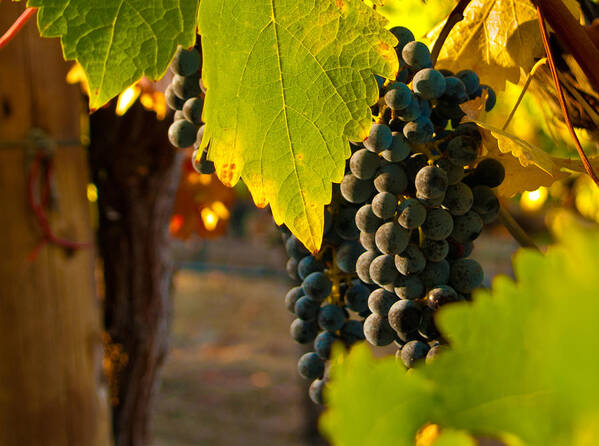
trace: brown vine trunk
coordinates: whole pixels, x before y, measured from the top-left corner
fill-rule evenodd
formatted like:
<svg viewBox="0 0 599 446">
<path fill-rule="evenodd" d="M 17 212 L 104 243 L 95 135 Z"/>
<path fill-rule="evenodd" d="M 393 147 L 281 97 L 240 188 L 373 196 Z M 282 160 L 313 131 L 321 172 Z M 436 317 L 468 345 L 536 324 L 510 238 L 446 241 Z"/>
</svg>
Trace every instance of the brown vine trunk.
<svg viewBox="0 0 599 446">
<path fill-rule="evenodd" d="M 86 154 L 80 143 L 81 94 L 78 87 L 66 85 L 65 77 L 69 67 L 62 59 L 58 39 L 40 39 L 34 22 L 30 21 L 0 53 L 0 204 L 0 253 L 0 445 L 107 446 L 111 445 L 106 389 L 101 370 L 102 356 L 100 307 L 96 298 L 93 275 L 93 236 L 85 191 L 89 180 Z M 28 257 L 43 239 L 43 233 L 29 203 L 27 189 L 33 158 L 40 147 L 25 141 L 33 128 L 42 129 L 52 150 L 46 153 L 55 170 L 50 182 L 56 199 L 47 210 L 51 230 L 59 237 L 92 243 L 89 247 L 69 252 L 52 243 L 43 245 L 36 256 Z M 0 6 L 0 30 L 7 30 L 23 9 L 22 3 L 2 2 Z"/>
<path fill-rule="evenodd" d="M 154 113 L 145 110 L 137 103 L 122 117 L 115 116 L 114 105 L 97 111 L 91 117 L 91 165 L 99 197 L 99 249 L 104 265 L 105 295 L 105 324 L 112 343 L 121 346 L 127 359 L 121 368 L 113 366 L 113 426 L 116 446 L 142 446 L 149 444 L 149 426 L 152 398 L 156 390 L 160 369 L 166 353 L 169 324 L 169 295 L 173 265 L 170 257 L 168 229 L 180 172 L 180 154 L 169 143 L 167 137 L 168 120 L 157 121 Z"/>
</svg>

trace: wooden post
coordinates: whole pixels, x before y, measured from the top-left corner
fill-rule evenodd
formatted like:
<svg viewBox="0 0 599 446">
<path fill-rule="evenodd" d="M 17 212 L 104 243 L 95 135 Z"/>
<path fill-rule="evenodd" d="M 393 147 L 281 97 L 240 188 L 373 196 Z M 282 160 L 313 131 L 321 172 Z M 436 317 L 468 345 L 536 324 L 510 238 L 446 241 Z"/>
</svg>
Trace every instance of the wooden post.
<svg viewBox="0 0 599 446">
<path fill-rule="evenodd" d="M 112 443 L 109 427 L 107 397 L 101 365 L 103 355 L 99 305 L 95 296 L 93 272 L 94 255 L 93 246 L 69 252 L 53 244 L 43 246 L 33 261 L 27 258 L 44 236 L 28 202 L 27 185 L 31 151 L 24 142 L 32 128 L 40 128 L 51 140 L 65 142 L 57 145 L 53 155 L 54 173 L 53 187 L 57 198 L 56 205 L 50 213 L 50 225 L 57 236 L 79 241 L 93 242 L 86 191 L 88 176 L 86 151 L 79 145 L 82 107 L 79 87 L 66 85 L 67 64 L 63 61 L 58 39 L 40 39 L 33 19 L 21 31 L 0 53 L 0 253 L 0 426 L 0 446 L 34 445 L 69 446 L 108 446 Z M 0 32 L 4 32 L 24 8 L 22 3 L 0 2 Z"/>
</svg>

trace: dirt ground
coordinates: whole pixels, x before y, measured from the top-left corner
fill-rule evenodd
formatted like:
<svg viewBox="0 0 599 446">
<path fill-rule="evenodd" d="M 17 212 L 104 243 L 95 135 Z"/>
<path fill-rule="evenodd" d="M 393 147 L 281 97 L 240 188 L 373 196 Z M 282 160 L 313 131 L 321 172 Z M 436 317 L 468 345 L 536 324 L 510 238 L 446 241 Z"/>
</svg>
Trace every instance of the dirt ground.
<svg viewBox="0 0 599 446">
<path fill-rule="evenodd" d="M 285 253 L 270 233 L 247 240 L 225 238 L 203 244 L 192 256 L 188 255 L 174 279 L 174 305 L 170 351 L 164 367 L 160 389 L 155 404 L 153 426 L 154 446 L 232 446 L 241 445 L 298 446 L 319 443 L 312 437 L 306 437 L 306 430 L 310 412 L 306 408 L 305 388 L 296 371 L 296 363 L 302 349 L 289 337 L 289 324 L 292 319 L 284 307 L 283 300 L 289 285 L 284 273 Z M 473 256 L 483 263 L 487 277 L 486 282 L 497 273 L 511 273 L 509 258 L 515 249 L 515 244 L 503 231 L 493 231 L 477 241 Z"/>
</svg>

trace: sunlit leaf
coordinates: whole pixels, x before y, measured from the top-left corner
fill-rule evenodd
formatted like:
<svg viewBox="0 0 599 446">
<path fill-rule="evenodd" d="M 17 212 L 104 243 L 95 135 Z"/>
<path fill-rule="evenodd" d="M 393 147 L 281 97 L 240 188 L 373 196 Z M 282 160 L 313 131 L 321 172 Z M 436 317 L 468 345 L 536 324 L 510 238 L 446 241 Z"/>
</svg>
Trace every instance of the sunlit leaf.
<svg viewBox="0 0 599 446">
<path fill-rule="evenodd" d="M 515 282 L 505 276 L 495 279 L 492 290 L 475 293 L 474 302 L 448 305 L 438 315 L 437 322 L 451 347 L 432 362 L 407 373 L 393 358 L 374 360 L 365 347 L 355 348 L 336 369 L 327 394 L 329 407 L 322 421 L 322 427 L 334 445 L 413 445 L 415 435 L 422 426 L 432 422 L 448 433 L 447 444 L 472 444 L 469 439 L 458 440 L 454 429 L 472 434 L 498 438 L 508 445 L 533 446 L 589 446 L 597 442 L 599 414 L 599 391 L 595 383 L 599 372 L 599 343 L 593 342 L 599 322 L 599 290 L 596 272 L 599 268 L 599 231 L 579 228 L 570 220 L 558 234 L 561 240 L 544 254 L 529 250 L 521 250 L 514 259 Z M 574 303 L 583 297 L 584 309 Z"/>
<path fill-rule="evenodd" d="M 456 24 L 446 40 L 438 59 L 438 67 L 458 71 L 464 69 L 472 69 L 479 75 L 482 81 L 497 91 L 503 91 L 506 82 L 518 83 L 522 70 L 527 73 L 535 63 L 535 58 L 543 57 L 544 51 L 537 21 L 537 13 L 533 3 L 528 0 L 472 0 L 464 12 L 464 19 Z M 432 41 L 439 35 L 444 23 L 440 23 L 428 36 Z M 575 0 L 566 0 L 566 4 L 573 11 L 578 11 Z"/>
<path fill-rule="evenodd" d="M 219 178 L 227 185 L 233 185 L 242 177 L 258 206 L 270 205 L 276 222 L 285 224 L 313 252 L 320 247 L 323 232 L 324 206 L 331 199 L 331 182 L 341 182 L 344 170 L 344 160 L 351 154 L 347 141 L 365 139 L 371 123 L 370 105 L 377 100 L 377 87 L 372 72 L 389 77 L 397 72 L 398 64 L 393 47 L 397 40 L 384 28 L 385 20 L 358 0 L 263 0 L 239 3 L 222 0 L 202 0 L 200 8 L 200 29 L 204 54 L 203 77 L 207 90 L 204 114 L 206 125 L 203 142 L 210 145 L 208 157 L 214 161 Z"/>
<path fill-rule="evenodd" d="M 65 59 L 78 61 L 83 68 L 89 82 L 90 109 L 98 108 L 145 75 L 153 79 L 158 79 L 165 73 L 178 44 L 189 47 L 194 45 L 198 1 L 192 0 L 28 0 L 28 7 L 38 7 L 38 27 L 43 37 L 60 37 Z"/>
</svg>

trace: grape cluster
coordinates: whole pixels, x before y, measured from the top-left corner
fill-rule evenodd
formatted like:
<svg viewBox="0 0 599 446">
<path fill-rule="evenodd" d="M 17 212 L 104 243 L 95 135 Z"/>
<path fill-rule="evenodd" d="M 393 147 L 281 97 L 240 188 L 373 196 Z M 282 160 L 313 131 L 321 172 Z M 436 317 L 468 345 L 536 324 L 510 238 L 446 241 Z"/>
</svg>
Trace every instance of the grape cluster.
<svg viewBox="0 0 599 446">
<path fill-rule="evenodd" d="M 348 347 L 360 340 L 364 340 L 363 321 L 370 313 L 368 306 L 368 298 L 373 288 L 356 278 L 356 261 L 364 251 L 358 240 L 359 232 L 355 224 L 355 217 L 358 207 L 347 201 L 341 196 L 338 185 L 334 185 L 332 203 L 325 208 L 325 221 L 323 246 L 320 252 L 313 256 L 289 231 L 282 232 L 288 257 L 287 270 L 291 278 L 297 282 L 297 286 L 290 289 L 285 298 L 286 308 L 297 317 L 292 323 L 290 328 L 291 336 L 298 342 L 304 344 L 313 343 L 313 351 L 302 355 L 298 362 L 298 370 L 301 376 L 312 381 L 309 392 L 311 399 L 317 403 L 322 404 L 322 391 L 327 381 L 326 362 L 330 359 L 332 343 L 341 342 Z"/>
<path fill-rule="evenodd" d="M 202 58 L 199 40 L 195 47 L 188 50 L 179 47 L 170 66 L 174 75 L 170 84 L 165 91 L 165 97 L 168 107 L 175 111 L 173 123 L 169 126 L 168 135 L 169 141 L 176 147 L 184 149 L 192 146 L 196 149 L 191 156 L 192 164 L 195 170 L 202 174 L 210 174 L 215 171 L 213 162 L 207 160 L 207 148 L 199 155 L 198 150 L 201 144 L 204 131 L 204 126 L 202 122 L 202 115 L 205 93 L 205 89 L 201 79 L 201 72 Z"/>
<path fill-rule="evenodd" d="M 364 322 L 364 335 L 372 345 L 383 346 L 395 342 L 399 347 L 398 356 L 408 369 L 417 361 L 436 354 L 442 342 L 433 318 L 435 311 L 444 304 L 471 299 L 469 294 L 483 282 L 483 270 L 477 261 L 468 258 L 484 224 L 491 222 L 499 215 L 499 202 L 493 189 L 501 184 L 505 175 L 504 167 L 494 159 L 480 159 L 481 135 L 476 123 L 460 121 L 465 116 L 459 105 L 480 95 L 487 89 L 486 110 L 494 106 L 495 96 L 490 88 L 480 84 L 478 76 L 471 70 L 461 71 L 454 75 L 451 71 L 433 69 L 428 48 L 415 40 L 408 28 L 396 27 L 391 30 L 400 42 L 396 48 L 402 68 L 394 81 L 379 80 L 380 100 L 373 110 L 378 116 L 368 136 L 350 158 L 350 172 L 345 175 L 340 187 L 342 195 L 349 202 L 362 205 L 356 213 L 355 223 L 360 232 L 359 240 L 366 250 L 357 260 L 356 271 L 361 282 L 377 287 L 368 297 L 368 306 L 372 313 Z"/>
</svg>

